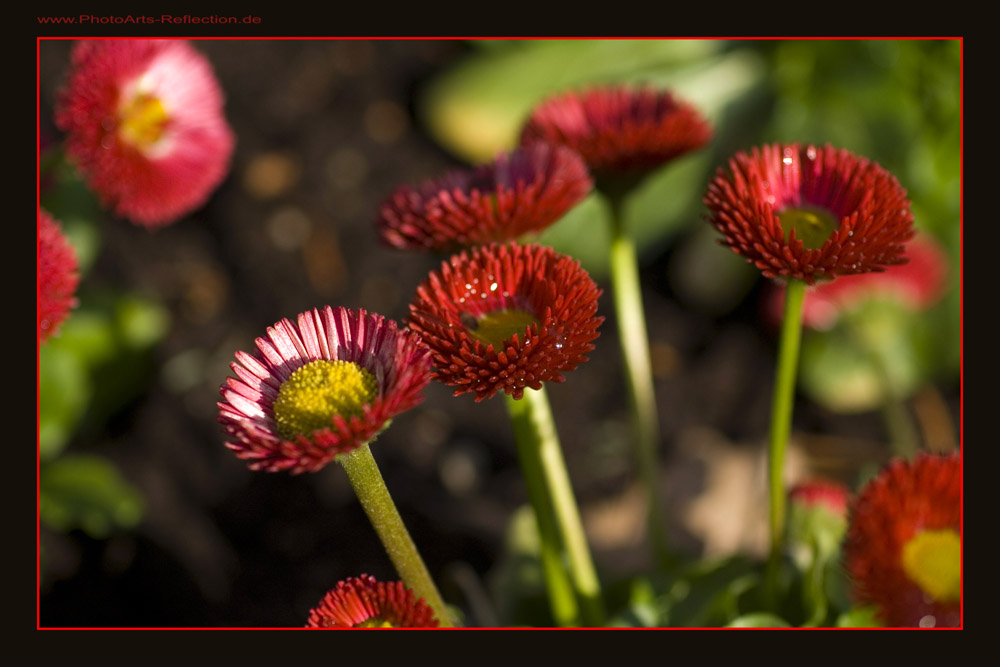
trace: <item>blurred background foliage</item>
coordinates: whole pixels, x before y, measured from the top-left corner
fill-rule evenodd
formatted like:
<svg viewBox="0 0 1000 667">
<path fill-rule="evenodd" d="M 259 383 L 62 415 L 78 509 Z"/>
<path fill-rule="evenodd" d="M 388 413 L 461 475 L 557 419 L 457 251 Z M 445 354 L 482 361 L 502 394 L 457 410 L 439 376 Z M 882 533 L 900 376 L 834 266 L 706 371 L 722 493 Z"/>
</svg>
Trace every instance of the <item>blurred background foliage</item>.
<svg viewBox="0 0 1000 667">
<path fill-rule="evenodd" d="M 155 295 L 139 295 L 122 286 L 86 280 L 100 248 L 100 227 L 106 217 L 95 198 L 63 159 L 57 146 L 44 153 L 42 178 L 47 182 L 40 204 L 58 220 L 75 251 L 80 279 L 76 306 L 57 334 L 40 347 L 38 361 L 39 416 L 38 433 L 39 459 L 39 517 L 45 528 L 65 533 L 78 528 L 95 539 L 106 539 L 119 530 L 133 529 L 142 518 L 144 502 L 140 492 L 124 478 L 112 460 L 86 449 L 112 441 L 115 421 L 146 392 L 156 372 L 153 350 L 170 329 L 170 314 Z M 46 556 L 42 550 L 42 577 L 47 585 Z"/>
</svg>

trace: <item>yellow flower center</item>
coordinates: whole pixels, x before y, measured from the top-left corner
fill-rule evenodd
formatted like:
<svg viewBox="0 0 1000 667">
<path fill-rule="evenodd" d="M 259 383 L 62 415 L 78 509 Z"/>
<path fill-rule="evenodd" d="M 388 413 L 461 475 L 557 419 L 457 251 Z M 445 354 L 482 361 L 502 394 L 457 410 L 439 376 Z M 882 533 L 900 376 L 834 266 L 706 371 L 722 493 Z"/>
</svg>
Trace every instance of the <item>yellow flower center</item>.
<svg viewBox="0 0 1000 667">
<path fill-rule="evenodd" d="M 511 338 L 514 334 L 518 334 L 520 339 L 523 339 L 527 327 L 538 322 L 534 315 L 526 311 L 512 309 L 510 310 L 500 310 L 484 314 L 476 318 L 470 315 L 463 315 L 463 322 L 471 335 L 481 342 L 487 345 L 492 344 L 495 349 L 500 349 L 505 341 Z"/>
<path fill-rule="evenodd" d="M 801 240 L 807 249 L 819 249 L 838 227 L 840 223 L 827 211 L 816 208 L 788 208 L 778 214 L 779 219 L 786 238 L 790 236 L 791 230 L 795 229 L 796 237 Z"/>
<path fill-rule="evenodd" d="M 355 625 L 354 628 L 392 628 L 397 627 L 388 621 L 378 616 L 375 616 Z"/>
<path fill-rule="evenodd" d="M 961 596 L 961 540 L 956 531 L 949 529 L 941 530 L 926 530 L 919 533 L 906 543 L 902 552 L 902 563 L 904 571 L 908 577 L 919 585 L 922 590 L 939 602 L 958 602 Z"/>
<path fill-rule="evenodd" d="M 134 96 L 120 111 L 118 131 L 123 140 L 140 149 L 148 149 L 159 141 L 169 118 L 165 108 L 159 98 L 143 93 Z"/>
<path fill-rule="evenodd" d="M 274 404 L 274 412 L 279 434 L 284 438 L 290 439 L 297 435 L 308 435 L 317 430 L 330 427 L 333 417 L 339 415 L 346 419 L 363 414 L 363 407 L 371 403 L 377 395 L 377 381 L 372 373 L 353 362 L 317 360 L 306 364 L 294 372 L 281 386 Z"/>
</svg>

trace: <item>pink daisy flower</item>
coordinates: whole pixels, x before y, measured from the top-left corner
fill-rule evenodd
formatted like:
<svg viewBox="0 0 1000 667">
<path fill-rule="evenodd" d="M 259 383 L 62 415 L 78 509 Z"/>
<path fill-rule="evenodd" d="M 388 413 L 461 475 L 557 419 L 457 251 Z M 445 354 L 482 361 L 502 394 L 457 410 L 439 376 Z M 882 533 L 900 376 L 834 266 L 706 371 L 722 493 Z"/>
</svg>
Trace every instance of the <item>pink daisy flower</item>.
<svg viewBox="0 0 1000 667">
<path fill-rule="evenodd" d="M 55 119 L 58 127 L 67 133 L 66 148 L 70 158 L 78 167 L 87 183 L 116 214 L 151 228 L 171 223 L 202 205 L 227 174 L 235 140 L 223 114 L 223 95 L 208 61 L 186 41 L 164 40 L 89 40 L 78 43 L 73 51 L 71 72 L 58 101 Z"/>
<path fill-rule="evenodd" d="M 421 403 L 422 392 L 430 380 L 430 354 L 413 332 L 399 329 L 395 322 L 376 314 L 327 306 L 323 311 L 315 309 L 299 315 L 297 326 L 286 318 L 267 329 L 267 338 L 256 338 L 257 355 L 236 352 L 236 361 L 230 364 L 236 378 L 229 377 L 220 389 L 219 420 L 232 440 L 225 444 L 253 470 L 302 472 L 319 470 L 337 456 L 351 451 L 373 439 L 393 417 Z"/>
<path fill-rule="evenodd" d="M 53 219 L 48 212 L 38 209 L 38 330 L 39 341 L 43 343 L 58 332 L 60 326 L 76 303 L 75 292 L 78 284 L 77 259 L 74 250 L 62 232 L 58 222 Z"/>
<path fill-rule="evenodd" d="M 378 582 L 372 575 L 364 574 L 339 582 L 335 588 L 327 593 L 316 607 L 311 609 L 306 628 L 371 628 L 438 627 L 439 623 L 432 610 L 423 598 L 419 598 L 401 582 Z"/>
</svg>

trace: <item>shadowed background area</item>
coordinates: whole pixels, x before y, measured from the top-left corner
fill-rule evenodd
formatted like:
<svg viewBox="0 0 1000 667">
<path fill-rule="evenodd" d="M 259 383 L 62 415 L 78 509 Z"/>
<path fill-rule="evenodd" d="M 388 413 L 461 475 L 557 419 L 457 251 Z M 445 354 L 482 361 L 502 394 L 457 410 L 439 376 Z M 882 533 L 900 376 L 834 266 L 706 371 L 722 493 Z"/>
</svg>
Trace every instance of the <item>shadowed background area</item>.
<svg viewBox="0 0 1000 667">
<path fill-rule="evenodd" d="M 300 476 L 251 472 L 224 447 L 215 404 L 236 350 L 248 351 L 275 321 L 323 305 L 363 308 L 402 321 L 417 285 L 446 257 L 392 250 L 378 243 L 373 222 L 379 205 L 397 186 L 422 182 L 512 148 L 525 115 L 542 96 L 590 82 L 631 81 L 670 87 L 702 108 L 717 130 L 709 147 L 662 169 L 628 205 L 626 217 L 639 242 L 661 429 L 661 474 L 674 547 L 690 555 L 763 554 L 766 522 L 763 455 L 776 350 L 775 328 L 766 317 L 767 280 L 716 241 L 700 200 L 710 176 L 732 153 L 766 141 L 829 142 L 876 160 L 896 175 L 912 196 L 917 228 L 939 241 L 951 261 L 947 294 L 929 312 L 887 318 L 898 371 L 891 389 L 835 336 L 803 341 L 803 385 L 796 400 L 789 478 L 824 475 L 854 487 L 890 457 L 889 441 L 896 433 L 885 396 L 899 396 L 919 443 L 938 452 L 956 448 L 959 439 L 960 45 L 957 41 L 492 41 L 196 41 L 215 69 L 237 141 L 230 174 L 204 207 L 172 225 L 151 232 L 105 213 L 67 167 L 56 162 L 61 136 L 52 121 L 52 108 L 68 67 L 71 41 L 43 40 L 40 45 L 42 169 L 42 204 L 62 222 L 81 257 L 80 305 L 40 356 L 42 496 L 40 622 L 42 626 L 302 626 L 310 609 L 339 580 L 365 572 L 388 581 L 396 576 L 339 466 Z M 371 447 L 390 491 L 446 600 L 462 608 L 470 625 L 512 624 L 517 591 L 537 587 L 536 572 L 516 558 L 526 548 L 517 511 L 526 501 L 502 399 L 475 403 L 432 383 L 421 406 L 396 418 Z M 598 311 L 607 318 L 590 360 L 548 391 L 601 576 L 609 588 L 649 563 L 609 293 Z M 606 290 L 604 205 L 592 196 L 540 239 L 579 259 Z M 515 619 L 528 623 L 534 611 L 521 609 Z"/>
</svg>

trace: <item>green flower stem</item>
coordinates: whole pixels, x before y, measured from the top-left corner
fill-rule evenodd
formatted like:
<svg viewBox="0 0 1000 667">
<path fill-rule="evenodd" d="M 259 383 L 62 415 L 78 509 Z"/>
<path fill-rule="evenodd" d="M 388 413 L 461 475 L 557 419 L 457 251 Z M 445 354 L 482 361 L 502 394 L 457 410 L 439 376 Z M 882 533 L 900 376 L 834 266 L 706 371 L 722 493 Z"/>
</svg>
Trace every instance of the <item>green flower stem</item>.
<svg viewBox="0 0 1000 667">
<path fill-rule="evenodd" d="M 802 313 L 806 284 L 800 280 L 791 279 L 787 281 L 784 311 L 772 404 L 769 450 L 769 507 L 770 551 L 766 582 L 767 592 L 772 602 L 776 599 L 778 574 L 783 550 L 786 496 L 784 481 L 784 463 L 791 428 L 794 392 L 802 328 Z"/>
<path fill-rule="evenodd" d="M 544 389 L 538 390 L 525 389 L 522 399 L 515 400 L 508 395 L 506 401 L 518 449 L 521 467 L 529 490 L 529 496 L 537 517 L 544 555 L 547 549 L 559 555 L 565 550 L 569 578 L 579 606 L 579 615 L 582 625 L 597 627 L 604 625 L 604 612 L 600 587 L 571 485 L 547 397 Z M 550 600 L 560 596 L 560 604 L 569 607 L 562 599 L 564 584 L 557 578 L 549 580 Z M 553 562 L 546 566 L 546 577 L 550 576 L 549 568 L 564 563 L 554 563 L 555 559 L 550 553 Z M 554 614 L 558 611 L 554 604 Z"/>
<path fill-rule="evenodd" d="M 534 512 L 540 540 L 540 558 L 546 583 L 546 587 L 553 616 L 557 624 L 564 627 L 573 627 L 581 624 L 579 607 L 565 563 L 563 544 L 556 526 L 553 504 L 538 457 L 535 428 L 532 424 L 530 406 L 523 400 L 515 400 L 506 394 L 506 402 L 514 431 L 520 463 L 530 502 Z"/>
<path fill-rule="evenodd" d="M 812 559 L 803 581 L 803 602 L 808 618 L 802 627 L 819 627 L 826 618 L 828 607 L 825 589 L 827 559 L 822 556 L 819 546 L 814 539 L 810 545 Z"/>
<path fill-rule="evenodd" d="M 454 627 L 454 622 L 401 518 L 389 493 L 367 443 L 351 452 L 336 459 L 343 467 L 358 498 L 404 584 L 425 600 L 435 613 L 441 627 Z"/>
<path fill-rule="evenodd" d="M 649 344 L 641 292 L 636 247 L 625 231 L 621 214 L 621 198 L 608 196 L 612 214 L 610 257 L 611 282 L 619 331 L 619 337 L 624 364 L 640 475 L 645 488 L 648 528 L 654 556 L 659 564 L 665 566 L 671 562 L 666 536 L 659 481 L 658 450 L 660 430 L 653 381 Z"/>
</svg>

